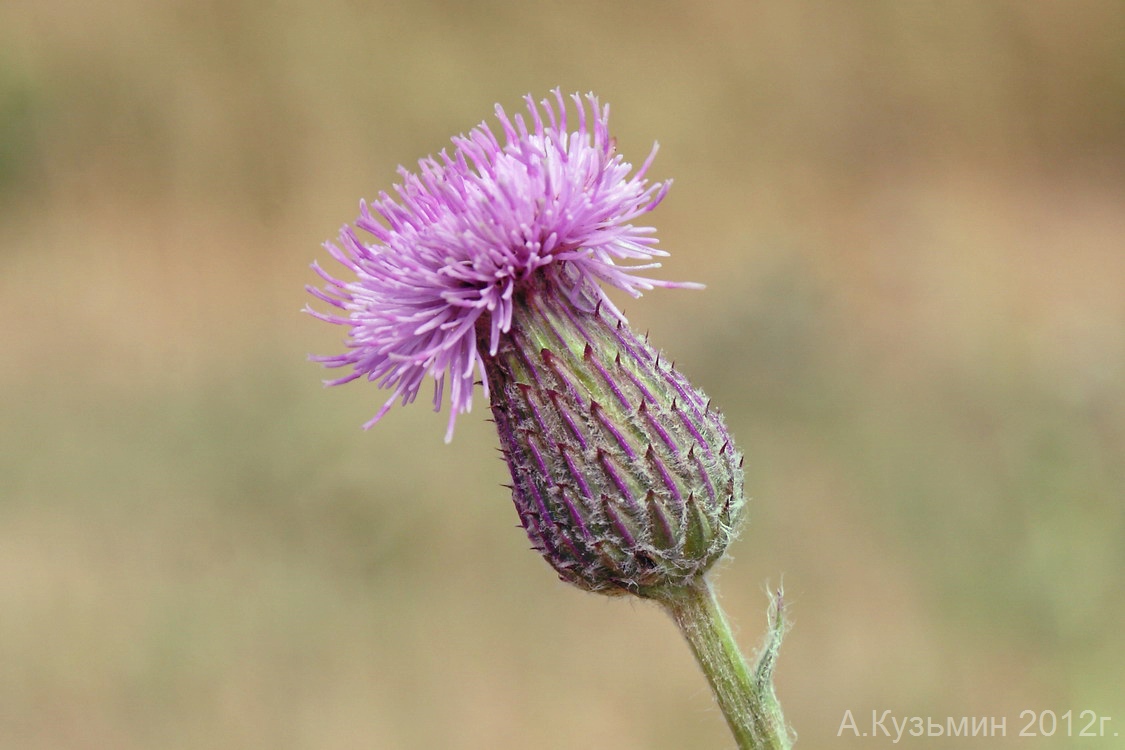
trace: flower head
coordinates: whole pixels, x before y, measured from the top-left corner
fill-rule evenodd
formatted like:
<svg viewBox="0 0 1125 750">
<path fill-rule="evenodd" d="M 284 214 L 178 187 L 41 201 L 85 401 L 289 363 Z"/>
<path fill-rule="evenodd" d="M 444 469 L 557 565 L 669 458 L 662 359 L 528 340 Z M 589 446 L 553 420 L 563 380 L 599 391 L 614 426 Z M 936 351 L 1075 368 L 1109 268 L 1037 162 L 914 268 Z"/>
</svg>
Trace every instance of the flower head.
<svg viewBox="0 0 1125 750">
<path fill-rule="evenodd" d="M 334 385 L 364 377 L 394 392 L 366 427 L 378 421 L 396 401 L 412 402 L 427 376 L 434 380 L 434 408 L 440 410 L 446 385 L 451 412 L 446 440 L 450 439 L 457 414 L 470 411 L 474 383 L 479 375 L 487 394 L 484 355 L 494 356 L 513 323 L 513 300 L 520 289 L 548 272 L 557 291 L 577 305 L 601 304 L 613 309 L 596 282 L 610 284 L 634 296 L 654 287 L 687 287 L 696 285 L 651 279 L 637 272 L 660 266 L 652 259 L 667 254 L 657 249 L 652 228 L 630 223 L 662 201 L 670 182 L 647 182 L 645 175 L 657 148 L 637 171 L 618 154 L 607 127 L 609 110 L 592 95 L 572 97 L 577 113 L 577 127 L 570 129 L 565 98 L 555 89 L 553 98 L 536 103 L 526 96 L 527 115 L 508 116 L 498 104 L 495 111 L 504 137 L 502 143 L 485 123 L 452 140 L 454 149 L 420 161 L 417 174 L 400 168 L 394 196 L 382 192 L 370 205 L 362 202 L 356 226 L 343 226 L 337 243 L 324 243 L 329 253 L 356 276 L 354 281 L 342 281 L 313 264 L 327 285 L 308 291 L 337 310 L 327 313 L 310 310 L 317 318 L 350 327 L 346 353 L 313 358 L 332 368 L 351 368 L 345 376 L 327 382 Z M 362 242 L 356 229 L 373 236 L 374 243 Z"/>
<path fill-rule="evenodd" d="M 453 140 L 454 150 L 421 160 L 418 174 L 401 169 L 395 197 L 383 193 L 326 249 L 356 277 L 346 283 L 313 266 L 328 284 L 309 291 L 338 310 L 314 316 L 350 327 L 347 352 L 317 359 L 328 366 L 352 369 L 333 384 L 365 377 L 394 393 L 367 426 L 378 420 L 396 400 L 412 401 L 427 376 L 435 381 L 434 406 L 440 410 L 446 384 L 450 406 L 449 439 L 457 414 L 469 410 L 475 379 L 482 380 L 512 479 L 512 498 L 530 541 L 563 579 L 594 592 L 655 596 L 696 582 L 724 553 L 744 512 L 742 459 L 718 411 L 646 341 L 633 333 L 602 291 L 607 283 L 635 296 L 652 287 L 699 286 L 651 279 L 638 273 L 658 266 L 653 229 L 630 223 L 655 207 L 667 191 L 668 182 L 647 183 L 645 175 L 653 155 L 636 171 L 617 154 L 607 128 L 608 112 L 593 95 L 573 97 L 578 127 L 569 130 L 565 99 L 556 89 L 553 100 L 526 101 L 529 121 L 496 108 L 504 143 L 484 124 Z M 362 243 L 355 230 L 367 232 L 375 241 Z"/>
<path fill-rule="evenodd" d="M 634 296 L 650 288 L 699 286 L 651 279 L 637 272 L 659 266 L 652 229 L 630 223 L 660 203 L 670 183 L 644 179 L 656 148 L 637 172 L 617 154 L 607 128 L 608 112 L 593 95 L 571 97 L 578 113 L 576 129 L 568 129 L 567 103 L 556 88 L 552 102 L 526 99 L 528 120 L 496 108 L 504 143 L 484 124 L 453 140 L 454 150 L 420 160 L 417 174 L 400 168 L 402 183 L 361 209 L 360 218 L 324 247 L 356 277 L 344 282 L 313 265 L 327 285 L 308 291 L 337 310 L 313 315 L 351 330 L 345 354 L 313 358 L 330 367 L 352 369 L 333 385 L 364 377 L 394 392 L 367 426 L 379 420 L 396 400 L 411 402 L 427 376 L 435 381 L 434 406 L 440 411 L 447 379 L 450 405 L 449 441 L 457 414 L 469 411 L 476 375 L 480 375 L 512 481 L 508 486 L 527 539 L 563 580 L 588 591 L 656 599 L 673 615 L 705 671 L 740 747 L 789 747 L 791 743 L 770 680 L 783 625 L 778 618 L 752 677 L 742 661 L 705 577 L 737 533 L 746 511 L 743 460 L 719 411 L 644 338 L 634 334 L 601 288 L 610 283 Z M 374 243 L 360 241 L 356 229 L 372 235 Z"/>
</svg>

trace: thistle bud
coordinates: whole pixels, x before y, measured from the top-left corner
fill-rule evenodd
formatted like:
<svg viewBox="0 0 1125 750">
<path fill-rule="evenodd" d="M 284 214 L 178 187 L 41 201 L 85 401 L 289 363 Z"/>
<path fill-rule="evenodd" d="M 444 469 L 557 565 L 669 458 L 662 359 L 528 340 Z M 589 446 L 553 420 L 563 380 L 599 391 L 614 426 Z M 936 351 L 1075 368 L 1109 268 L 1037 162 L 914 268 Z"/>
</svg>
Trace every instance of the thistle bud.
<svg viewBox="0 0 1125 750">
<path fill-rule="evenodd" d="M 557 293 L 561 285 L 547 277 L 515 294 L 511 328 L 494 355 L 485 359 L 493 415 L 511 475 L 513 500 L 531 542 L 563 580 L 593 592 L 642 595 L 667 586 L 687 586 L 722 556 L 736 531 L 744 506 L 742 457 L 733 444 L 721 416 L 704 396 L 587 288 L 578 300 Z"/>
</svg>

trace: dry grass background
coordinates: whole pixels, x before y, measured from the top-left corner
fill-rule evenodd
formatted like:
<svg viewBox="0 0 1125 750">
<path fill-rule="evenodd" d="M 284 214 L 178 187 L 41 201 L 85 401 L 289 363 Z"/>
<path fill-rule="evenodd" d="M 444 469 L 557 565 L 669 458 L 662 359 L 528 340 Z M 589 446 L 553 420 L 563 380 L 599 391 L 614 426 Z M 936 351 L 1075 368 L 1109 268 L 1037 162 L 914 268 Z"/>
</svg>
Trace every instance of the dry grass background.
<svg viewBox="0 0 1125 750">
<path fill-rule="evenodd" d="M 1007 739 L 912 740 L 930 747 L 1120 747 L 1120 738 L 1019 740 L 1020 710 L 1099 711 L 1125 736 L 1125 77 L 1125 6 L 1116 2 L 728 2 L 412 3 L 5 0 L 0 18 L 0 748 L 456 748 L 728 748 L 724 725 L 673 626 L 651 607 L 584 595 L 557 582 L 517 529 L 482 404 L 445 447 L 441 418 L 420 407 L 396 412 L 368 434 L 358 430 L 383 397 L 364 385 L 324 391 L 305 353 L 337 350 L 340 333 L 298 313 L 320 244 L 406 165 L 528 92 L 594 90 L 612 105 L 620 150 L 637 164 L 659 139 L 655 176 L 677 182 L 654 218 L 671 258 L 665 274 L 708 283 L 705 293 L 656 291 L 625 309 L 724 410 L 748 457 L 753 520 L 717 577 L 747 650 L 763 632 L 766 582 L 784 577 L 795 625 L 780 660 L 779 693 L 804 747 L 870 747 L 874 740 L 835 736 L 843 715 L 1006 716 Z"/>
</svg>

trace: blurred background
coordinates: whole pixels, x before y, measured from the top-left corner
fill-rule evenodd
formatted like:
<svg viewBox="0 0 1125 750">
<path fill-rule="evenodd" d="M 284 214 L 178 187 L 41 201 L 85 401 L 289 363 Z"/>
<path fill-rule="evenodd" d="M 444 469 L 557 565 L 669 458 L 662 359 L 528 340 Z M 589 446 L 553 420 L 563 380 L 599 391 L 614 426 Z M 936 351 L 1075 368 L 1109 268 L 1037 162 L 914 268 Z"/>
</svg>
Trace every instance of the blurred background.
<svg viewBox="0 0 1125 750">
<path fill-rule="evenodd" d="M 1006 718 L 1006 738 L 926 739 L 927 747 L 1121 747 L 1121 738 L 1065 738 L 1065 711 L 1112 717 L 1106 733 L 1125 732 L 1125 5 L 1117 2 L 521 2 L 4 0 L 0 23 L 0 747 L 285 749 L 724 748 L 732 744 L 704 681 L 670 622 L 654 607 L 584 594 L 557 581 L 517 527 L 484 403 L 460 421 L 454 443 L 442 444 L 445 419 L 421 403 L 360 430 L 387 395 L 364 383 L 326 390 L 306 354 L 339 352 L 344 332 L 300 314 L 321 244 L 409 165 L 528 93 L 593 90 L 611 105 L 620 152 L 637 165 L 660 140 L 652 177 L 676 182 L 652 220 L 670 257 L 662 275 L 707 283 L 706 292 L 655 291 L 624 309 L 724 411 L 747 456 L 752 521 L 715 577 L 747 652 L 764 633 L 767 584 L 785 583 L 793 626 L 779 661 L 778 692 L 804 747 L 869 747 L 874 741 L 839 729 L 848 709 L 866 732 L 872 715 Z M 1028 711 L 1054 711 L 1061 721 L 1053 739 L 1018 738 Z"/>
</svg>

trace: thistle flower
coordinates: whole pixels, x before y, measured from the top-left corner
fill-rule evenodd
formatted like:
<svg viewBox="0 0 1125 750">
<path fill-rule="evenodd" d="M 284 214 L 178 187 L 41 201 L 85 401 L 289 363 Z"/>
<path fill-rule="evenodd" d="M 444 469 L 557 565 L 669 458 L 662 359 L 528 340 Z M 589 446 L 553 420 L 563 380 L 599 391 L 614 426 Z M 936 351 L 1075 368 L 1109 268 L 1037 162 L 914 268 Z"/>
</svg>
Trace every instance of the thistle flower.
<svg viewBox="0 0 1125 750">
<path fill-rule="evenodd" d="M 327 284 L 323 291 L 310 286 L 309 291 L 344 314 L 311 314 L 352 330 L 345 354 L 313 358 L 332 368 L 352 368 L 332 385 L 365 377 L 394 392 L 366 427 L 378 421 L 396 401 L 413 402 L 426 376 L 435 380 L 434 405 L 439 411 L 448 379 L 450 412 L 447 443 L 458 414 L 470 411 L 474 379 L 486 371 L 476 329 L 486 328 L 484 354 L 495 356 L 503 335 L 512 329 L 514 295 L 536 277 L 567 264 L 578 273 L 557 276 L 557 292 L 579 303 L 579 287 L 593 281 L 606 282 L 635 296 L 654 287 L 693 287 L 699 285 L 653 280 L 636 272 L 660 266 L 651 259 L 667 254 L 656 248 L 652 228 L 629 223 L 661 202 L 671 182 L 647 183 L 645 176 L 657 147 L 637 172 L 617 154 L 607 128 L 608 112 L 591 93 L 584 102 L 575 94 L 578 128 L 570 133 L 564 98 L 556 89 L 554 103 L 542 101 L 542 111 L 526 96 L 530 126 L 520 114 L 511 119 L 498 104 L 495 111 L 506 141 L 502 145 L 485 123 L 453 139 L 454 152 L 421 159 L 417 175 L 400 167 L 401 183 L 394 188 L 398 199 L 382 192 L 370 206 L 362 201 L 355 227 L 372 235 L 377 243 L 365 245 L 348 225 L 340 230 L 338 244 L 324 243 L 329 253 L 356 276 L 355 282 L 343 282 L 313 264 Z M 597 291 L 598 299 L 609 307 L 609 300 Z M 617 263 L 643 261 L 629 267 Z"/>
<path fill-rule="evenodd" d="M 349 370 L 330 385 L 364 378 L 393 393 L 366 426 L 376 423 L 396 402 L 413 402 L 427 377 L 434 381 L 433 408 L 449 407 L 448 443 L 458 415 L 469 411 L 478 377 L 489 401 L 511 477 L 513 501 L 531 542 L 563 579 L 591 591 L 652 597 L 669 609 L 700 657 L 709 637 L 716 662 L 737 653 L 737 647 L 717 645 L 725 627 L 703 575 L 722 556 L 737 529 L 744 507 L 742 461 L 717 410 L 644 339 L 635 335 L 601 288 L 604 283 L 636 296 L 655 287 L 699 288 L 697 284 L 657 280 L 641 273 L 660 267 L 653 228 L 632 223 L 662 201 L 670 184 L 645 179 L 657 146 L 637 171 L 618 154 L 608 131 L 608 110 L 592 95 L 572 97 L 577 123 L 572 130 L 563 94 L 555 89 L 552 100 L 525 99 L 528 113 L 510 117 L 496 106 L 503 142 L 484 123 L 453 140 L 453 151 L 422 159 L 416 174 L 400 168 L 394 196 L 383 192 L 324 248 L 355 277 L 342 281 L 313 264 L 326 286 L 308 290 L 336 310 L 312 315 L 350 329 L 345 353 L 313 358 L 328 367 Z M 727 681 L 748 694 L 748 675 Z M 733 728 L 722 688 L 711 680 Z M 368 233 L 375 242 L 363 243 L 356 230 Z"/>
</svg>

